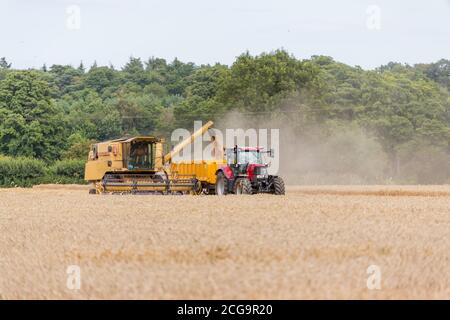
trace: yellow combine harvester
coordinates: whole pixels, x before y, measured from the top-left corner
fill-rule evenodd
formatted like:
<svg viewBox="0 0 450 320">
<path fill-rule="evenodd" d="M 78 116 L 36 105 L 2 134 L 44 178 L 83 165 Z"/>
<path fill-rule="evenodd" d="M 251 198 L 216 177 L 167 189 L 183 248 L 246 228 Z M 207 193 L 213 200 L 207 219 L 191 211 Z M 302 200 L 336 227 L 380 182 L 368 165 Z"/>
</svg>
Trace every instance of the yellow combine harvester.
<svg viewBox="0 0 450 320">
<path fill-rule="evenodd" d="M 214 124 L 210 121 L 174 148 L 170 153 L 163 155 L 164 140 L 160 138 L 145 136 L 117 139 L 93 144 L 89 153 L 88 161 L 85 168 L 85 179 L 93 184 L 90 194 L 110 193 L 158 193 L 162 194 L 185 193 L 201 193 L 201 184 L 194 174 L 180 174 L 172 171 L 169 164 L 172 158 L 186 146 L 202 135 Z"/>
</svg>

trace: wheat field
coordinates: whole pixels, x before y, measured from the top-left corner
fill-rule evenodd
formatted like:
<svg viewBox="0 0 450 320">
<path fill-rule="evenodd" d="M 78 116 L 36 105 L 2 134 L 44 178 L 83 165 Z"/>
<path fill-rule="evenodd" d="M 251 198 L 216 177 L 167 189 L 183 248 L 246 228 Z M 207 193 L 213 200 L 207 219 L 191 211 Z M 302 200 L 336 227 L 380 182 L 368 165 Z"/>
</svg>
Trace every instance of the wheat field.
<svg viewBox="0 0 450 320">
<path fill-rule="evenodd" d="M 0 189 L 0 298 L 7 299 L 339 299 L 450 299 L 450 186 L 354 186 L 290 187 L 286 196 L 261 195 L 251 196 L 144 196 L 88 195 L 85 187 L 44 187 L 29 189 Z M 68 266 L 80 267 L 80 289 L 67 287 Z M 379 289 L 368 289 L 368 268 L 372 265 L 378 266 L 380 273 Z"/>
</svg>

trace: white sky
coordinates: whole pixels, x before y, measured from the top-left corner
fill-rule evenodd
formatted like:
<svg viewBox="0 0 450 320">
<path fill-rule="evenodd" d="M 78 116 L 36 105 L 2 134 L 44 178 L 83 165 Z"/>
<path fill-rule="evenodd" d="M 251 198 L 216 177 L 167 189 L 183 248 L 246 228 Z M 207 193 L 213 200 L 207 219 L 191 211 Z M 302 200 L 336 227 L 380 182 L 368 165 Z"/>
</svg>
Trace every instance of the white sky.
<svg viewBox="0 0 450 320">
<path fill-rule="evenodd" d="M 45 63 L 78 65 L 81 59 L 89 67 L 96 59 L 99 65 L 111 64 L 120 68 L 131 55 L 145 59 L 151 56 L 163 57 L 170 60 L 176 57 L 186 62 L 191 61 L 198 64 L 219 62 L 231 65 L 236 56 L 248 50 L 253 54 L 284 48 L 299 58 L 308 58 L 312 55 L 328 55 L 342 62 L 367 68 L 373 68 L 391 61 L 412 63 L 436 61 L 441 58 L 450 59 L 450 0 L 338 0 L 316 0 L 312 1 L 286 0 L 164 0 L 0 0 L 0 57 L 6 56 L 15 68 L 41 67 Z M 80 29 L 69 29 L 68 24 L 76 27 L 76 13 L 68 14 L 67 10 L 72 4 L 80 8 Z M 377 7 L 381 16 L 377 20 Z"/>
</svg>

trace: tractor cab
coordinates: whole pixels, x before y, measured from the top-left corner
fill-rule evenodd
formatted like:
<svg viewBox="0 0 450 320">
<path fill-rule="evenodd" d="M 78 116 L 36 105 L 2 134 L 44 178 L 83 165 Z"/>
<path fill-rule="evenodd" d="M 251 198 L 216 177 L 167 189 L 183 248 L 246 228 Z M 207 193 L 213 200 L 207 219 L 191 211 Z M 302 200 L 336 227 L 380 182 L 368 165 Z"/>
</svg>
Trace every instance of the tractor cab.
<svg viewBox="0 0 450 320">
<path fill-rule="evenodd" d="M 273 150 L 266 151 L 260 147 L 240 147 L 236 146 L 233 148 L 226 149 L 227 164 L 233 171 L 234 175 L 239 176 L 246 175 L 251 180 L 258 177 L 268 176 L 267 169 L 268 166 L 265 158 L 266 154 L 273 156 Z"/>
<path fill-rule="evenodd" d="M 234 147 L 236 148 L 227 149 L 227 164 L 248 164 L 250 163 L 255 164 L 263 164 L 262 148 L 244 148 Z"/>
</svg>

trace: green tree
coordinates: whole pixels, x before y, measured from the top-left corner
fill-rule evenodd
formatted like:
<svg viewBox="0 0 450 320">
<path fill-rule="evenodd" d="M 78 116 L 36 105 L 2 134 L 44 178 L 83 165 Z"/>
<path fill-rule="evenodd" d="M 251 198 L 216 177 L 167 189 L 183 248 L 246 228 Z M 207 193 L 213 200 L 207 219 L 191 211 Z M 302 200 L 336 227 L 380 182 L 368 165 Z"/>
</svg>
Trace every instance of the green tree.
<svg viewBox="0 0 450 320">
<path fill-rule="evenodd" d="M 428 77 L 442 86 L 450 90 L 450 60 L 442 59 L 437 62 L 429 64 L 417 64 L 415 67 L 423 72 Z"/>
<path fill-rule="evenodd" d="M 186 99 L 174 107 L 174 114 L 177 120 L 177 126 L 186 127 L 192 126 L 194 120 L 207 120 L 215 118 L 219 113 L 223 113 L 224 111 L 219 104 L 214 101 L 223 81 L 228 77 L 229 69 L 223 65 L 217 64 L 214 66 L 203 66 L 195 71 L 189 78 L 190 85 L 186 88 L 185 93 Z"/>
<path fill-rule="evenodd" d="M 188 78 L 194 71 L 196 68 L 193 63 L 184 63 L 176 58 L 168 65 L 164 74 L 165 76 L 165 84 L 167 88 L 169 93 L 175 95 L 183 95 L 185 88 L 189 85 Z"/>
<path fill-rule="evenodd" d="M 274 52 L 254 57 L 247 53 L 238 57 L 235 63 L 231 66 L 229 76 L 223 80 L 220 90 L 217 94 L 217 102 L 222 104 L 228 109 L 236 108 L 243 111 L 260 112 L 269 111 L 277 108 L 281 99 L 285 98 L 297 91 L 311 89 L 319 72 L 318 67 L 307 61 L 300 61 L 289 55 L 286 51 L 280 50 Z"/>
<path fill-rule="evenodd" d="M 136 84 L 142 87 L 151 82 L 152 76 L 145 72 L 144 68 L 144 64 L 142 62 L 140 58 L 130 57 L 129 61 L 123 68 L 124 76 L 126 81 Z"/>
<path fill-rule="evenodd" d="M 41 73 L 36 71 L 13 71 L 7 75 L 6 79 L 0 81 L 0 152 L 7 155 L 33 157 L 50 161 L 58 158 L 64 147 L 65 139 L 65 126 L 63 118 L 62 110 L 58 109 L 51 98 L 50 88 L 47 82 L 43 80 Z"/>
<path fill-rule="evenodd" d="M 76 69 L 69 65 L 51 65 L 49 72 L 53 77 L 52 79 L 55 84 L 60 92 L 59 96 L 72 91 L 81 89 L 81 78 L 83 74 L 81 70 Z"/>
<path fill-rule="evenodd" d="M 83 137 L 89 140 L 104 140 L 119 137 L 122 133 L 122 120 L 120 114 L 115 107 L 105 103 L 97 92 L 91 89 L 86 89 L 73 96 L 66 96 L 66 102 L 69 106 L 68 108 L 67 121 L 70 126 L 71 133 L 74 134 L 78 133 Z"/>
<path fill-rule="evenodd" d="M 92 140 L 87 139 L 84 137 L 79 133 L 75 133 L 68 137 L 68 145 L 69 145 L 68 149 L 64 151 L 62 155 L 62 159 L 86 159 L 90 146 L 94 141 Z"/>
<path fill-rule="evenodd" d="M 148 59 L 148 60 L 146 63 L 146 70 L 149 71 L 156 71 L 162 73 L 166 72 L 167 70 L 167 63 L 165 59 L 152 57 Z"/>
<path fill-rule="evenodd" d="M 86 75 L 84 79 L 86 86 L 95 90 L 99 93 L 103 93 L 106 89 L 111 87 L 116 88 L 120 83 L 119 75 L 117 71 L 107 67 L 92 67 Z"/>
<path fill-rule="evenodd" d="M 162 107 L 160 99 L 152 95 L 146 95 L 126 92 L 119 90 L 112 99 L 107 102 L 111 107 L 118 111 L 122 120 L 122 132 L 125 134 L 151 134 L 156 129 L 161 113 Z"/>
<path fill-rule="evenodd" d="M 304 142 L 306 153 L 312 150 L 311 167 L 298 168 L 302 176 L 314 171 L 320 179 L 336 178 L 332 182 L 340 181 L 340 177 L 358 175 L 347 181 L 376 182 L 391 178 L 394 182 L 409 183 L 450 182 L 450 171 L 446 170 L 450 157 L 450 61 L 443 59 L 433 63 L 410 65 L 392 62 L 373 70 L 365 70 L 338 62 L 327 56 L 316 56 L 301 61 L 282 49 L 254 56 L 244 52 L 232 65 L 196 65 L 175 59 L 169 63 L 164 59 L 155 57 L 145 60 L 133 57 L 121 68 L 94 65 L 86 72 L 82 63 L 77 69 L 66 65 L 53 65 L 46 70 L 15 71 L 4 58 L 0 60 L 0 153 L 40 158 L 49 161 L 62 157 L 70 159 L 85 156 L 87 145 L 92 141 L 112 139 L 127 134 L 146 134 L 167 135 L 176 127 L 191 127 L 194 120 L 222 120 L 224 126 L 229 113 L 237 114 L 249 126 L 263 125 L 268 127 L 275 126 L 287 132 L 284 139 L 296 138 Z M 360 159 L 373 159 L 362 165 Z M 384 168 L 385 177 L 379 177 Z"/>
</svg>

